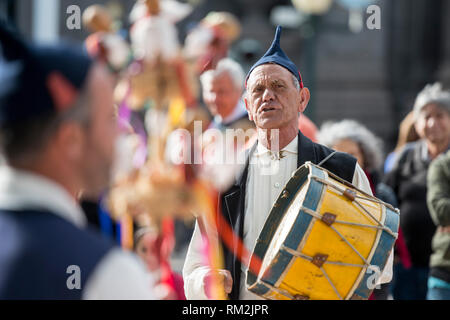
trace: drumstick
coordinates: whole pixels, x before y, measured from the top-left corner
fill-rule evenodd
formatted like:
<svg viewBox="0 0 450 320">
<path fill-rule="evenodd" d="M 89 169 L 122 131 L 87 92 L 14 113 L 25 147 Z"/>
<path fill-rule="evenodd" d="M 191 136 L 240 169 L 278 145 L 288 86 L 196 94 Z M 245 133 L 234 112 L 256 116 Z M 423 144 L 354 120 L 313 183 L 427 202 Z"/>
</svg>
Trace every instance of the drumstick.
<svg viewBox="0 0 450 320">
<path fill-rule="evenodd" d="M 231 251 L 233 251 L 234 243 L 236 243 L 237 250 L 234 254 L 241 262 L 245 266 L 250 270 L 253 274 L 258 275 L 262 265 L 262 260 L 257 256 L 255 254 L 251 260 L 251 253 L 245 246 L 239 236 L 235 234 L 231 227 L 225 219 L 220 212 L 221 212 L 220 203 L 216 203 L 216 212 L 220 213 L 215 215 L 215 222 L 218 234 L 226 246 Z M 198 224 L 201 234 L 208 239 L 204 217 L 199 215 L 197 219 Z"/>
<path fill-rule="evenodd" d="M 197 221 L 201 234 L 203 238 L 207 237 L 206 227 L 205 226 L 202 216 L 197 216 Z"/>
<path fill-rule="evenodd" d="M 237 249 L 234 253 L 237 258 L 253 273 L 257 276 L 262 266 L 262 260 L 257 256 L 255 254 L 251 260 L 251 252 L 246 248 L 239 236 L 236 235 L 228 223 L 221 214 L 217 214 L 217 224 L 221 226 L 221 228 L 217 227 L 219 235 L 222 239 L 226 246 L 233 252 L 234 243 L 238 244 L 237 245 Z"/>
<path fill-rule="evenodd" d="M 216 193 L 212 190 L 207 188 L 203 181 L 197 180 L 193 182 L 193 188 L 196 192 L 198 197 L 199 206 L 203 212 L 203 215 L 197 216 L 197 222 L 206 250 L 206 255 L 208 258 L 208 262 L 212 270 L 218 270 L 223 268 L 223 258 L 220 250 L 215 249 L 218 247 L 217 239 L 208 234 L 206 226 L 208 224 L 208 220 L 214 220 L 214 216 L 216 212 L 217 204 L 216 205 L 217 199 Z M 216 300 L 225 300 L 227 297 L 223 286 L 224 284 L 220 281 L 218 273 L 212 277 L 212 282 L 207 285 L 213 295 L 212 298 Z M 214 225 L 214 222 L 210 222 L 209 225 Z"/>
</svg>

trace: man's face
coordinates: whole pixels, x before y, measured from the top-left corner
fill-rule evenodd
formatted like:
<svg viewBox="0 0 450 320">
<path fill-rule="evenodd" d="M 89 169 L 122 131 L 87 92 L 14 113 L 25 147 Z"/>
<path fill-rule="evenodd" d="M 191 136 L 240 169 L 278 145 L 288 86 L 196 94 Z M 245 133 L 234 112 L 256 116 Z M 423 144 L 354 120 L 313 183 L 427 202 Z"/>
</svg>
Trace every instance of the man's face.
<svg viewBox="0 0 450 320">
<path fill-rule="evenodd" d="M 432 143 L 441 143 L 446 141 L 448 142 L 450 138 L 450 113 L 445 109 L 437 104 L 432 103 L 427 105 L 423 107 L 419 114 L 415 124 L 415 127 L 418 134 L 422 139 L 424 138 Z"/>
<path fill-rule="evenodd" d="M 209 85 L 206 85 L 203 89 L 203 94 L 204 100 L 208 108 L 213 115 L 219 115 L 224 118 L 231 114 L 236 106 L 242 94 L 242 90 L 236 87 L 232 80 L 231 76 L 226 72 L 224 72 L 214 77 Z"/>
<path fill-rule="evenodd" d="M 247 84 L 247 89 L 248 93 L 245 100 L 247 109 L 251 120 L 253 120 L 258 128 L 269 129 L 282 128 L 295 122 L 295 126 L 297 126 L 299 112 L 303 112 L 306 107 L 307 101 L 302 101 L 302 97 L 300 91 L 294 86 L 292 74 L 285 68 L 275 64 L 264 64 L 254 69 L 250 75 Z"/>
<path fill-rule="evenodd" d="M 114 154 L 114 147 L 117 134 L 117 127 L 113 104 L 113 79 L 103 66 L 98 65 L 94 67 L 89 84 L 90 90 L 91 121 L 86 133 L 86 137 L 84 147 L 84 156 L 82 160 L 82 172 L 85 183 L 84 187 L 87 193 L 95 195 L 102 191 L 106 187 L 109 182 L 110 176 L 110 170 L 112 165 Z"/>
</svg>

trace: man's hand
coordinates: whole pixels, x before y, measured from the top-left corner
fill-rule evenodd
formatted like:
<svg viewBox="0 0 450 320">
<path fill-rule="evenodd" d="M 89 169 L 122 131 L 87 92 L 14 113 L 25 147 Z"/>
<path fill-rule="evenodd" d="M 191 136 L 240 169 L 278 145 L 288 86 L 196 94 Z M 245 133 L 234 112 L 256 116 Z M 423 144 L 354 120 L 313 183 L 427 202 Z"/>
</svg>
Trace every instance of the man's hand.
<svg viewBox="0 0 450 320">
<path fill-rule="evenodd" d="M 204 278 L 204 284 L 205 292 L 207 296 L 209 299 L 214 298 L 212 295 L 211 285 L 214 281 L 214 277 L 216 277 L 218 283 L 217 284 L 224 288 L 225 293 L 228 294 L 232 291 L 233 280 L 231 274 L 228 270 L 222 269 L 218 269 L 220 270 L 210 270 Z"/>
</svg>

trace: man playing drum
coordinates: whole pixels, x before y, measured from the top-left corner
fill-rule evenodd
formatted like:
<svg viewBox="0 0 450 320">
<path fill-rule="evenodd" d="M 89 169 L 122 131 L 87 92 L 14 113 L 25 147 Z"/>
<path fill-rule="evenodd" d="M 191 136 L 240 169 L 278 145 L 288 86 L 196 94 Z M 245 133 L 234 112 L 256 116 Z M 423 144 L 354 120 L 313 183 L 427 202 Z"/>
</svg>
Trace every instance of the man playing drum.
<svg viewBox="0 0 450 320">
<path fill-rule="evenodd" d="M 332 154 L 333 150 L 313 142 L 298 131 L 298 117 L 306 108 L 310 98 L 309 89 L 303 86 L 301 76 L 295 65 L 280 48 L 281 27 L 278 27 L 273 43 L 266 53 L 250 70 L 246 79 L 246 91 L 245 102 L 249 117 L 257 126 L 258 140 L 248 152 L 246 165 L 232 187 L 220 196 L 222 215 L 243 242 L 246 248 L 252 250 L 275 201 L 295 170 L 307 161 L 318 164 Z M 201 235 L 197 224 L 191 241 L 183 270 L 186 298 L 191 299 L 206 299 L 210 297 L 205 285 L 216 271 L 220 274 L 226 291 L 230 299 L 261 299 L 245 288 L 247 269 L 238 258 L 240 253 L 221 242 L 226 268 L 222 270 L 213 270 L 205 265 L 201 250 Z M 322 166 L 366 193 L 372 195 L 369 183 L 363 171 L 352 156 L 342 153 L 334 153 Z M 379 283 L 390 282 L 392 275 L 392 252 L 380 278 Z"/>
</svg>

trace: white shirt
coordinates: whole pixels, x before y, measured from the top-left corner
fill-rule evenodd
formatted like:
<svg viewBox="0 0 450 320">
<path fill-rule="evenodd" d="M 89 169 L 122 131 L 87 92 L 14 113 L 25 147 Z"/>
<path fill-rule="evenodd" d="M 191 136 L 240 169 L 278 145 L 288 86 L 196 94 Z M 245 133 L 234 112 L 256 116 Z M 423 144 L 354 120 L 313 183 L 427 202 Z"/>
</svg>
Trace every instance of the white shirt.
<svg viewBox="0 0 450 320">
<path fill-rule="evenodd" d="M 246 185 L 244 224 L 243 239 L 244 245 L 252 251 L 256 241 L 274 204 L 283 188 L 297 168 L 297 151 L 298 139 L 297 136 L 281 151 L 282 157 L 278 160 L 278 156 L 266 148 L 259 142 L 257 147 L 250 160 Z M 254 300 L 262 298 L 252 293 L 245 288 L 246 284 L 247 267 L 241 263 L 240 299 L 245 300 Z"/>
<path fill-rule="evenodd" d="M 0 208 L 7 210 L 16 210 L 39 209 L 49 211 L 68 221 L 81 229 L 87 227 L 87 220 L 79 205 L 62 186 L 42 176 L 27 171 L 14 169 L 5 165 L 0 165 Z M 145 268 L 136 255 L 124 252 L 119 247 L 109 251 L 98 263 L 85 284 L 81 284 L 83 291 L 83 299 L 155 299 L 154 295 L 151 290 L 151 282 L 148 278 Z"/>
<path fill-rule="evenodd" d="M 296 137 L 282 150 L 280 159 L 261 144 L 258 145 L 255 151 L 251 156 L 246 186 L 243 242 L 247 249 L 252 250 L 274 203 L 285 185 L 290 179 L 292 174 L 297 168 L 298 137 Z M 207 299 L 203 286 L 203 278 L 210 269 L 204 262 L 204 258 L 200 250 L 202 240 L 197 224 L 188 250 L 183 271 L 183 275 L 185 287 L 185 292 L 187 299 Z M 352 184 L 372 196 L 370 184 L 364 172 L 358 164 L 356 164 Z M 247 268 L 241 263 L 240 300 L 253 299 L 263 299 L 246 289 L 246 280 Z M 392 271 L 393 253 L 391 252 L 389 260 L 380 278 L 379 283 L 389 282 L 392 277 Z M 217 238 L 217 233 L 212 237 Z"/>
</svg>

